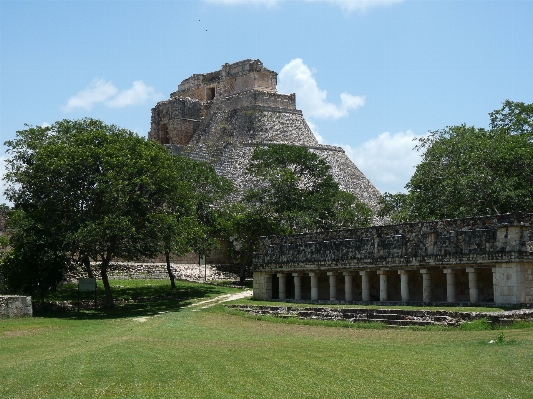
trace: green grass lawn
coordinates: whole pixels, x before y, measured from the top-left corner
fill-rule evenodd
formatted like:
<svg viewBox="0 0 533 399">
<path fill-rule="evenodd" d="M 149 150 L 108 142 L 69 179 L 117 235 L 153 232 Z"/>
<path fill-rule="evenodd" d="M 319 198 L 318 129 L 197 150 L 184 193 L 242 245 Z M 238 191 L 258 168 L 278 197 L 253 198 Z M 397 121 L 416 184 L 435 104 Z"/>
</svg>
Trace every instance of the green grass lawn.
<svg viewBox="0 0 533 399">
<path fill-rule="evenodd" d="M 230 288 L 209 286 L 201 284 L 180 283 L 177 291 L 145 308 L 143 302 L 121 305 L 109 312 L 94 311 L 45 313 L 36 318 L 0 320 L 0 398 L 91 398 L 110 397 L 133 398 L 442 398 L 533 398 L 533 328 L 496 330 L 466 331 L 451 328 L 443 331 L 418 331 L 406 329 L 359 329 L 275 322 L 242 316 L 220 305 L 207 309 L 183 306 L 219 293 L 232 292 Z M 125 282 L 114 282 L 130 292 L 124 298 L 140 293 Z M 505 335 L 504 342 L 489 344 L 502 330 Z M 166 288 L 156 289 L 157 282 L 147 282 L 161 297 Z"/>
</svg>

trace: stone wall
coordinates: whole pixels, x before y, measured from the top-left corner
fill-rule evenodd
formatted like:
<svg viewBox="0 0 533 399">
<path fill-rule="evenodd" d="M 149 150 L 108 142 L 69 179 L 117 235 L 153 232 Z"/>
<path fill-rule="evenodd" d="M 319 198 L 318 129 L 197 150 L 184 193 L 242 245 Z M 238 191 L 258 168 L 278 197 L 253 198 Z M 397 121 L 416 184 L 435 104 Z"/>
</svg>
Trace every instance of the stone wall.
<svg viewBox="0 0 533 399">
<path fill-rule="evenodd" d="M 296 110 L 296 101 L 295 94 L 291 94 L 287 95 L 256 90 L 247 90 L 247 91 L 229 96 L 224 98 L 224 101 L 215 102 L 213 105 L 212 111 L 224 111 L 238 108 L 247 109 L 259 109 L 278 110 L 282 112 L 289 111 L 301 115 L 302 111 Z"/>
<path fill-rule="evenodd" d="M 221 70 L 203 74 L 196 74 L 184 80 L 179 84 L 177 92 L 172 93 L 170 97 L 188 97 L 205 102 L 214 100 L 218 97 L 225 97 L 253 89 L 257 89 L 267 92 L 276 92 L 277 77 L 276 73 L 265 68 L 260 60 L 245 60 L 232 64 L 226 64 L 222 66 Z"/>
<path fill-rule="evenodd" d="M 189 98 L 175 98 L 158 103 L 158 106 L 152 110 L 151 123 L 151 129 L 148 135 L 149 139 L 157 141 L 162 144 L 178 144 L 183 145 L 189 142 L 199 123 L 203 110 L 200 102 Z"/>
<path fill-rule="evenodd" d="M 0 319 L 5 318 L 32 317 L 32 302 L 31 297 L 27 296 L 0 295 Z"/>
<path fill-rule="evenodd" d="M 134 279 L 144 280 L 147 279 L 167 279 L 169 278 L 165 263 L 139 262 L 117 262 L 110 265 L 108 271 L 108 277 L 113 280 Z M 239 280 L 239 275 L 225 265 L 221 265 L 208 263 L 206 267 L 198 265 L 198 258 L 195 263 L 191 263 L 187 264 L 183 263 L 172 263 L 171 268 L 174 274 L 177 279 L 193 281 L 203 281 L 205 277 L 209 281 L 214 280 Z M 88 276 L 85 270 L 73 270 L 65 276 L 65 281 L 75 282 L 78 278 L 84 278 Z M 97 279 L 101 278 L 99 268 L 99 264 L 93 264 L 92 269 L 94 274 Z"/>
<path fill-rule="evenodd" d="M 392 267 L 399 268 L 438 265 L 491 263 L 533 261 L 533 214 L 508 214 L 501 215 L 382 226 L 283 236 L 263 237 L 254 256 L 254 266 L 255 270 L 286 268 L 305 268 L 305 265 L 319 265 L 323 268 L 345 265 L 367 267 Z"/>
</svg>

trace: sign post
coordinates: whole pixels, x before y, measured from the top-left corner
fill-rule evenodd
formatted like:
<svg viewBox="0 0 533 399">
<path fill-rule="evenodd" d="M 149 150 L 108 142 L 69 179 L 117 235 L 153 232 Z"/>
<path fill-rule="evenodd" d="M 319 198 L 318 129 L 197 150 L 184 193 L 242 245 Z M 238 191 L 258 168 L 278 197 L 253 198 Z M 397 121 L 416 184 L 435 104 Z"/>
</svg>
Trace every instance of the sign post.
<svg viewBox="0 0 533 399">
<path fill-rule="evenodd" d="M 78 281 L 78 311 L 79 313 L 80 303 L 80 292 L 85 291 L 90 291 L 88 292 L 94 291 L 94 307 L 96 310 L 96 292 L 97 288 L 96 279 L 94 278 L 79 278 Z"/>
</svg>

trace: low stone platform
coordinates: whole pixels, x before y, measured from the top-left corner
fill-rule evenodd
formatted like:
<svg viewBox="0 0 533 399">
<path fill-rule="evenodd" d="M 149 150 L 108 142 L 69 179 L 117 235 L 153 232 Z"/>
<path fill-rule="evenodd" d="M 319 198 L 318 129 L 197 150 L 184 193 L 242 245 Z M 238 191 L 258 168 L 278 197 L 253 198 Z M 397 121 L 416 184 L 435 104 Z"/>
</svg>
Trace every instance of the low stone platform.
<svg viewBox="0 0 533 399">
<path fill-rule="evenodd" d="M 493 312 L 463 312 L 440 310 L 414 310 L 392 309 L 346 308 L 312 307 L 268 306 L 244 305 L 225 305 L 228 307 L 256 315 L 265 315 L 277 317 L 293 317 L 303 319 L 309 319 L 357 322 L 381 322 L 391 327 L 436 325 L 449 326 L 458 326 L 462 323 L 484 318 L 496 325 L 508 325 L 517 320 L 533 320 L 533 309 L 527 309 Z"/>
<path fill-rule="evenodd" d="M 0 295 L 0 319 L 5 318 L 31 317 L 33 312 L 32 311 L 32 301 L 30 296 Z"/>
<path fill-rule="evenodd" d="M 115 262 L 110 265 L 108 272 L 108 278 L 111 280 L 152 279 L 168 279 L 169 277 L 166 268 L 166 263 L 142 262 Z M 231 280 L 239 280 L 239 275 L 223 269 L 225 265 L 213 265 L 201 266 L 197 264 L 187 264 L 171 263 L 171 267 L 175 277 L 179 280 L 184 280 L 202 282 L 205 277 L 208 281 Z M 72 272 L 65 277 L 65 281 L 74 282 L 79 278 L 87 277 L 86 271 L 80 269 Z M 101 278 L 98 262 L 92 266 L 94 275 L 97 279 Z"/>
</svg>

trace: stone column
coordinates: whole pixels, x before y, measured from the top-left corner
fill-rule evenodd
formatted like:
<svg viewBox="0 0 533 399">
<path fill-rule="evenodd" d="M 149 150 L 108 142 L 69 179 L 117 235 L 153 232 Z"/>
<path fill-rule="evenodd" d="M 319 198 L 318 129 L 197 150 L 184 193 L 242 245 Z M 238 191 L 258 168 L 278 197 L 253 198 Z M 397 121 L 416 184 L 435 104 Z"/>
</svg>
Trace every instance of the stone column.
<svg viewBox="0 0 533 399">
<path fill-rule="evenodd" d="M 265 299 L 267 300 L 271 300 L 272 298 L 272 274 L 266 274 L 265 277 Z"/>
<path fill-rule="evenodd" d="M 469 290 L 470 302 L 473 303 L 477 303 L 479 294 L 478 287 L 478 277 L 477 270 L 474 268 L 467 268 L 466 270 L 468 274 L 469 278 Z"/>
<path fill-rule="evenodd" d="M 337 272 L 326 272 L 329 277 L 330 297 L 330 301 L 336 301 L 337 287 L 337 282 L 336 280 Z"/>
<path fill-rule="evenodd" d="M 369 271 L 361 271 L 359 272 L 362 277 L 362 300 L 365 301 L 370 301 L 370 288 Z"/>
<path fill-rule="evenodd" d="M 286 298 L 286 273 L 278 273 L 277 275 L 279 279 L 279 299 L 281 300 L 285 300 Z"/>
<path fill-rule="evenodd" d="M 409 302 L 410 299 L 409 294 L 409 271 L 407 270 L 400 270 L 399 269 L 398 274 L 400 274 L 401 282 L 401 294 L 402 302 Z"/>
<path fill-rule="evenodd" d="M 302 284 L 302 278 L 303 274 L 301 273 L 291 273 L 294 278 L 295 296 L 294 300 L 301 300 L 302 298 L 302 288 L 301 290 Z"/>
<path fill-rule="evenodd" d="M 345 277 L 345 302 L 349 302 L 353 301 L 353 272 L 342 272 Z"/>
<path fill-rule="evenodd" d="M 311 278 L 311 300 L 318 300 L 318 280 L 319 272 L 309 272 L 309 274 Z"/>
<path fill-rule="evenodd" d="M 428 269 L 421 269 L 420 272 L 422 273 L 423 277 L 423 302 L 427 303 L 431 301 L 431 277 L 430 270 Z"/>
<path fill-rule="evenodd" d="M 455 269 L 444 269 L 444 273 L 446 274 L 447 290 L 447 301 L 448 303 L 452 303 L 456 302 L 456 283 L 455 278 L 457 270 Z"/>
<path fill-rule="evenodd" d="M 380 284 L 380 301 L 387 301 L 388 299 L 388 295 L 387 278 L 388 270 L 379 270 L 377 273 L 379 274 Z"/>
</svg>

